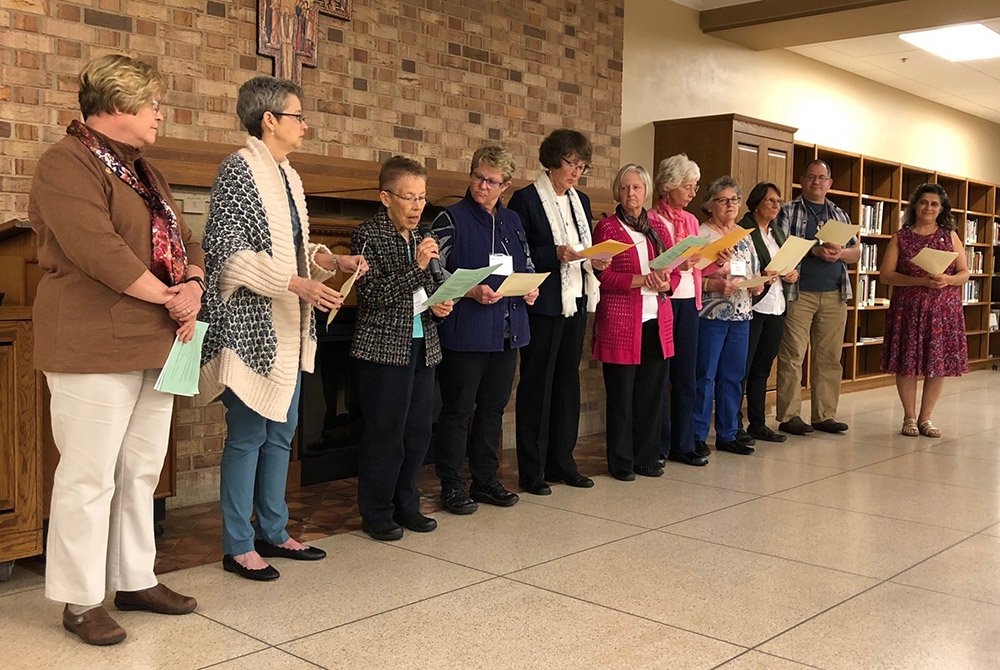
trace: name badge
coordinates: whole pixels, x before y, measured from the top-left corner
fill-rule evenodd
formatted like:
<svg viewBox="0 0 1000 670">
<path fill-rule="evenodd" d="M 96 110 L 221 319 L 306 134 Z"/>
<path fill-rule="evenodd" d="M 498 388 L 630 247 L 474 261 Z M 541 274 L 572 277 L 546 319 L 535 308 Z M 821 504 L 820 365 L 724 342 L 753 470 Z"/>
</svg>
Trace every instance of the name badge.
<svg viewBox="0 0 1000 670">
<path fill-rule="evenodd" d="M 573 250 L 577 252 L 581 252 L 582 251 L 586 248 L 585 244 L 582 242 L 572 246 Z"/>
<path fill-rule="evenodd" d="M 739 261 L 734 259 L 730 261 L 730 275 L 736 277 L 746 277 L 748 270 L 746 261 Z"/>
<path fill-rule="evenodd" d="M 424 288 L 422 287 L 413 292 L 413 299 L 414 315 L 418 315 L 427 310 L 429 308 L 423 304 L 428 300 L 428 296 Z"/>
<path fill-rule="evenodd" d="M 487 266 L 501 265 L 491 274 L 501 276 L 508 276 L 514 272 L 513 267 L 513 261 L 512 256 L 505 254 L 490 254 Z"/>
</svg>

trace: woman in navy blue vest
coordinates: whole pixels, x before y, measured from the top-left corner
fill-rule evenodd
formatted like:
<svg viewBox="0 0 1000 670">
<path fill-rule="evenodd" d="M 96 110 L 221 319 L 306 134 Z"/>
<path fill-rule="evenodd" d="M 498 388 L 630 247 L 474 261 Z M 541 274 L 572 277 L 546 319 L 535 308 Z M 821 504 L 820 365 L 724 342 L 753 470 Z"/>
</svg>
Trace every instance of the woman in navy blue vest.
<svg viewBox="0 0 1000 670">
<path fill-rule="evenodd" d="M 453 306 L 453 316 L 438 327 L 444 357 L 438 369 L 442 406 L 437 423 L 436 470 L 441 482 L 441 496 L 445 509 L 458 515 L 475 512 L 478 502 L 506 507 L 516 504 L 519 496 L 506 490 L 498 478 L 498 451 L 504 410 L 509 400 L 517 362 L 517 350 L 530 342 L 526 304 L 534 304 L 538 289 L 522 297 L 505 297 L 495 291 L 511 272 L 534 272 L 519 215 L 499 203 L 515 168 L 512 154 L 501 146 L 488 144 L 475 152 L 471 165 L 469 190 L 461 201 L 444 209 L 434 221 L 433 230 L 439 240 L 440 260 L 448 273 L 461 268 L 473 269 L 500 264 L 500 268 Z M 470 492 L 460 471 L 467 450 L 472 481 Z M 475 406 L 470 436 L 466 432 Z"/>
<path fill-rule="evenodd" d="M 563 481 L 572 486 L 593 487 L 593 480 L 580 475 L 572 455 L 578 435 L 580 408 L 579 368 L 587 323 L 587 312 L 594 312 L 599 298 L 599 285 L 593 270 L 604 270 L 610 261 L 587 261 L 577 252 L 592 245 L 590 199 L 574 187 L 580 177 L 588 171 L 594 148 L 585 136 L 574 130 L 563 128 L 553 131 L 542 143 L 539 150 L 539 160 L 544 170 L 533 184 L 514 192 L 508 206 L 519 215 L 527 235 L 529 250 L 537 271 L 551 273 L 540 287 L 539 298 L 528 312 L 532 343 L 521 351 L 520 377 L 516 401 L 516 433 L 519 479 L 522 489 L 534 495 L 549 495 L 551 490 L 545 481 Z"/>
</svg>

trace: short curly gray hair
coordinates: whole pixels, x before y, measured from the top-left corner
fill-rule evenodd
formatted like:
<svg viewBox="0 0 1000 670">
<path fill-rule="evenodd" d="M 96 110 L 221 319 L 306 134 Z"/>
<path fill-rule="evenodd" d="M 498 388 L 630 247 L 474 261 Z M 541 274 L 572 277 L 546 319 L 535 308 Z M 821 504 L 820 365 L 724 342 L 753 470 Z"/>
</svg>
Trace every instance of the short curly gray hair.
<svg viewBox="0 0 1000 670">
<path fill-rule="evenodd" d="M 261 75 L 244 82 L 238 91 L 237 108 L 237 115 L 249 134 L 259 139 L 262 137 L 262 121 L 264 112 L 282 112 L 288 95 L 296 95 L 301 101 L 303 97 L 303 92 L 302 88 L 290 80 L 269 76 Z"/>
<path fill-rule="evenodd" d="M 630 173 L 635 173 L 641 180 L 645 186 L 647 198 L 651 192 L 652 181 L 648 172 L 643 166 L 633 163 L 629 163 L 621 168 L 614 179 L 613 186 L 613 195 L 616 202 L 620 202 L 620 189 L 623 179 Z"/>
<path fill-rule="evenodd" d="M 729 175 L 724 175 L 713 181 L 707 189 L 701 204 L 701 209 L 707 213 L 711 213 L 711 206 L 712 202 L 720 192 L 728 188 L 733 190 L 738 197 L 742 199 L 742 190 L 737 180 Z"/>
<path fill-rule="evenodd" d="M 688 158 L 686 154 L 681 153 L 667 158 L 660 162 L 655 182 L 655 192 L 659 195 L 676 188 L 686 181 L 692 180 L 696 182 L 701 178 L 700 168 L 696 162 Z"/>
</svg>

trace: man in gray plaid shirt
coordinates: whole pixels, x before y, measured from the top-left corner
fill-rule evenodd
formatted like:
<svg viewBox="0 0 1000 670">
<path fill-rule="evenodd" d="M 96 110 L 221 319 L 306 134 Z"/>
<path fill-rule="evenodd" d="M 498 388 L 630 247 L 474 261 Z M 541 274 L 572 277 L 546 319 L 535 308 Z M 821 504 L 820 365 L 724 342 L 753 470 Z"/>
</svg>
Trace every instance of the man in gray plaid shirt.
<svg viewBox="0 0 1000 670">
<path fill-rule="evenodd" d="M 848 424 L 836 420 L 842 374 L 841 353 L 847 314 L 847 302 L 853 294 L 847 266 L 859 262 L 860 246 L 854 238 L 844 247 L 818 241 L 800 264 L 798 282 L 786 285 L 788 305 L 783 335 L 778 354 L 776 415 L 781 432 L 803 435 L 816 429 L 832 433 L 847 431 Z M 850 216 L 826 197 L 833 184 L 831 168 L 824 160 L 809 162 L 801 179 L 802 194 L 783 206 L 777 220 L 784 233 L 815 240 L 818 229 L 830 219 L 850 224 Z M 803 358 L 810 344 L 812 348 L 811 389 L 811 426 L 801 419 L 801 385 Z"/>
</svg>

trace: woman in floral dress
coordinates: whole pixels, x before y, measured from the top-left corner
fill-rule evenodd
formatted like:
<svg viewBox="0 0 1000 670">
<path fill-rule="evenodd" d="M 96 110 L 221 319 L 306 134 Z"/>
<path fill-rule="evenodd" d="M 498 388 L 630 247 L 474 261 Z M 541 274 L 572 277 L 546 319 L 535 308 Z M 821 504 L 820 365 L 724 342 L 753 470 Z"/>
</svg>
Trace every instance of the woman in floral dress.
<svg viewBox="0 0 1000 670">
<path fill-rule="evenodd" d="M 970 274 L 961 240 L 956 233 L 948 196 L 940 185 L 927 183 L 918 187 L 910 198 L 901 229 L 891 239 L 880 270 L 882 282 L 894 287 L 887 317 L 882 356 L 882 371 L 896 375 L 896 385 L 904 410 L 904 418 L 901 433 L 908 436 L 940 437 L 941 433 L 931 422 L 931 413 L 942 391 L 944 376 L 958 376 L 968 371 L 968 360 L 964 318 L 960 287 L 968 280 Z M 941 274 L 929 274 L 911 261 L 924 248 L 958 252 L 957 259 Z M 920 377 L 925 378 L 919 413 L 917 409 L 917 382 Z"/>
</svg>

